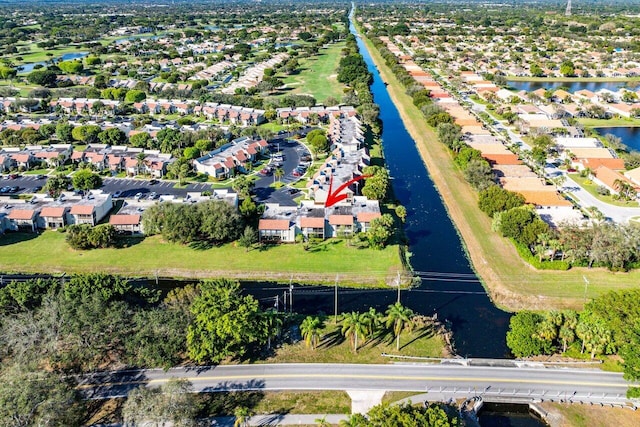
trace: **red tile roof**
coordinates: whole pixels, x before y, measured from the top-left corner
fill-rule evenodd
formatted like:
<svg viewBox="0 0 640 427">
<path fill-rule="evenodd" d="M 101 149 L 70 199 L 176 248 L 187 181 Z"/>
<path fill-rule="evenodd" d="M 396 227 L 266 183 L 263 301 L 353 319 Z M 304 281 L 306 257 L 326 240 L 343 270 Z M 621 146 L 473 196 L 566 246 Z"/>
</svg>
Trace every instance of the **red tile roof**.
<svg viewBox="0 0 640 427">
<path fill-rule="evenodd" d="M 92 205 L 73 205 L 71 208 L 70 213 L 73 215 L 89 215 L 93 214 L 94 210 L 94 206 Z"/>
<path fill-rule="evenodd" d="M 330 215 L 329 218 L 329 223 L 332 225 L 353 225 L 354 221 L 354 219 L 352 215 Z"/>
<path fill-rule="evenodd" d="M 139 225 L 140 223 L 141 215 L 137 214 L 117 214 L 110 217 L 109 222 L 112 225 Z"/>
<path fill-rule="evenodd" d="M 12 209 L 7 217 L 11 220 L 31 220 L 34 218 L 35 214 L 35 210 L 19 209 Z"/>
<path fill-rule="evenodd" d="M 325 223 L 325 221 L 323 217 L 301 217 L 300 220 L 300 226 L 303 228 L 323 228 Z"/>
<path fill-rule="evenodd" d="M 259 219 L 259 230 L 288 230 L 290 227 L 290 220 L 266 219 Z"/>
<path fill-rule="evenodd" d="M 381 216 L 381 214 L 377 212 L 361 212 L 357 214 L 357 218 L 358 222 L 361 222 L 366 223 L 370 222 L 374 219 L 382 217 Z"/>
<path fill-rule="evenodd" d="M 65 207 L 46 206 L 41 210 L 40 215 L 42 217 L 61 217 L 63 216 L 66 209 Z"/>
</svg>

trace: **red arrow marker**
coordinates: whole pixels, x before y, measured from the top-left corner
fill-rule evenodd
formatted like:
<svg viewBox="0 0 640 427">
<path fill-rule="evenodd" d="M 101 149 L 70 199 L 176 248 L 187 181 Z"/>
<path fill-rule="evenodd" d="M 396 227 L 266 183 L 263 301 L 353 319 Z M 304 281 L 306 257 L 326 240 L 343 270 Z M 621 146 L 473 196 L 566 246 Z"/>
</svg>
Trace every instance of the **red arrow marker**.
<svg viewBox="0 0 640 427">
<path fill-rule="evenodd" d="M 347 198 L 347 194 L 338 194 L 353 183 L 358 181 L 362 179 L 368 178 L 372 175 L 362 175 L 354 178 L 343 184 L 339 187 L 333 193 L 332 188 L 333 177 L 331 175 L 328 195 L 325 204 L 325 208 L 328 208 L 343 200 Z"/>
</svg>

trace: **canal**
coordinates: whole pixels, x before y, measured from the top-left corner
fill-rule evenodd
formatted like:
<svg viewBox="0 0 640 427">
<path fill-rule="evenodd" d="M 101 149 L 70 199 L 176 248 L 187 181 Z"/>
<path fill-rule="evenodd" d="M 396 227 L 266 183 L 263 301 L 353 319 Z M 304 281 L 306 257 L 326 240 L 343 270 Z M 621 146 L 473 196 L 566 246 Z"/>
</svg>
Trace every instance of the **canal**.
<svg viewBox="0 0 640 427">
<path fill-rule="evenodd" d="M 415 142 L 409 134 L 362 40 L 358 38 L 358 46 L 373 76 L 372 92 L 376 103 L 380 106 L 380 118 L 383 124 L 382 136 L 384 156 L 392 179 L 393 189 L 397 198 L 408 209 L 405 230 L 409 240 L 410 261 L 412 266 L 422 279 L 421 285 L 403 294 L 402 302 L 415 311 L 429 315 L 437 313 L 439 319 L 449 323 L 454 334 L 456 352 L 462 356 L 501 358 L 509 356 L 505 338 L 510 315 L 500 310 L 492 303 L 473 271 L 458 234 L 418 152 Z M 351 32 L 357 34 L 352 25 Z"/>
</svg>

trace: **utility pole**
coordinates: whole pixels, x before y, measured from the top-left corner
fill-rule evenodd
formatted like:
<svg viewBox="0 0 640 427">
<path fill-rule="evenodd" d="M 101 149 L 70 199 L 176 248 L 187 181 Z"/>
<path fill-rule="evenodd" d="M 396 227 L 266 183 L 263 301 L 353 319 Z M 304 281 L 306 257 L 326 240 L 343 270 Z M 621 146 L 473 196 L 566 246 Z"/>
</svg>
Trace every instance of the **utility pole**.
<svg viewBox="0 0 640 427">
<path fill-rule="evenodd" d="M 587 278 L 583 274 L 583 278 L 585 282 L 584 299 L 585 304 L 587 300 L 587 289 L 589 282 Z"/>
<path fill-rule="evenodd" d="M 338 280 L 339 276 L 337 274 L 336 277 L 335 283 L 334 298 L 334 324 L 337 324 L 338 306 Z"/>
<path fill-rule="evenodd" d="M 293 308 L 293 292 L 292 275 L 290 279 L 289 292 L 289 310 L 292 314 Z"/>
</svg>

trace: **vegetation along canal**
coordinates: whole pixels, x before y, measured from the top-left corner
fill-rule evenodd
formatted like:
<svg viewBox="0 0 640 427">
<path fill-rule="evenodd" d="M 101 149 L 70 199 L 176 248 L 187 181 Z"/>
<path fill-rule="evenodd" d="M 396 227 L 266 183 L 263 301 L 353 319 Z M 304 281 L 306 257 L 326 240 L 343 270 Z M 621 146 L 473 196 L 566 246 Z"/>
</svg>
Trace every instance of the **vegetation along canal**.
<svg viewBox="0 0 640 427">
<path fill-rule="evenodd" d="M 395 195 L 408 211 L 405 229 L 412 255 L 410 260 L 413 267 L 422 280 L 420 286 L 401 293 L 402 303 L 416 312 L 427 315 L 437 314 L 439 320 L 447 322 L 454 334 L 455 350 L 460 356 L 500 358 L 509 356 L 505 338 L 510 316 L 493 305 L 473 271 L 463 249 L 461 242 L 411 137 L 408 133 L 363 43 L 358 39 L 359 48 L 375 80 L 371 88 L 376 103 L 380 105 L 380 118 L 384 124 L 382 134 L 385 158 L 392 177 Z M 383 311 L 397 299 L 396 290 L 385 290 L 339 289 L 339 311 L 366 311 L 370 306 Z M 302 313 L 315 313 L 319 311 L 329 314 L 334 312 L 334 289 L 327 287 L 296 287 L 293 292 L 294 311 Z M 283 288 L 276 286 L 269 288 L 262 284 L 245 284 L 246 289 L 267 304 L 272 301 L 275 306 L 277 295 L 279 308 L 291 303 Z"/>
</svg>

